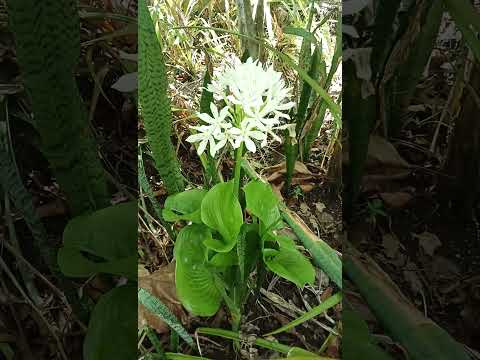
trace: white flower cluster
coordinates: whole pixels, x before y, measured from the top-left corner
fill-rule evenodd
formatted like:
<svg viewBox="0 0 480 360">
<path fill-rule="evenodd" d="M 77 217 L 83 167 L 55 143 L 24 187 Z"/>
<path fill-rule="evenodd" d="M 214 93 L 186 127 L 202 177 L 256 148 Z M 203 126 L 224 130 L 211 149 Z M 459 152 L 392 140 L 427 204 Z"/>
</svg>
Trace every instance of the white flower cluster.
<svg viewBox="0 0 480 360">
<path fill-rule="evenodd" d="M 290 119 L 289 115 L 284 112 L 296 105 L 292 102 L 287 102 L 292 88 L 286 88 L 285 83 L 279 72 L 275 71 L 272 67 L 264 68 L 262 64 L 249 58 L 245 63 L 241 63 L 239 59 L 235 57 L 233 66 L 226 66 L 224 70 L 217 74 L 207 88 L 214 96 L 217 101 L 224 101 L 225 105 L 220 111 L 214 103 L 210 105 L 212 116 L 199 112 L 198 116 L 205 124 L 191 127 L 198 132 L 186 138 L 188 142 L 199 142 L 198 151 L 199 155 L 203 153 L 209 144 L 211 156 L 213 156 L 228 143 L 235 149 L 244 143 L 248 151 L 255 152 L 256 148 L 255 140 L 260 141 L 260 147 L 266 146 L 268 134 L 278 141 L 282 141 L 273 130 L 288 129 L 291 136 L 295 136 L 295 124 L 281 124 L 281 119 Z"/>
</svg>

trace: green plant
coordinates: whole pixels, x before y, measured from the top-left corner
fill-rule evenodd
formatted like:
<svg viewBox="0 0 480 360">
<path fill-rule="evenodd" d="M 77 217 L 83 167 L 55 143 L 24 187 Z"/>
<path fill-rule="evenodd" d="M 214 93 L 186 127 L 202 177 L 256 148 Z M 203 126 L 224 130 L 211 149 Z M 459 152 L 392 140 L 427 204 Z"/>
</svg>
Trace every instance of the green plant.
<svg viewBox="0 0 480 360">
<path fill-rule="evenodd" d="M 303 159 L 308 159 L 311 147 L 319 132 L 325 118 L 327 107 L 325 100 L 312 93 L 312 84 L 304 80 L 300 82 L 301 91 L 296 112 L 293 116 L 296 122 L 296 136 L 295 140 L 285 141 L 286 170 L 285 189 L 289 192 L 295 164 L 299 155 Z M 310 10 L 308 23 L 306 29 L 296 28 L 288 30 L 293 34 L 303 37 L 298 67 L 307 71 L 308 76 L 326 91 L 328 91 L 330 87 L 341 60 L 342 51 L 341 20 L 339 15 L 337 20 L 335 49 L 332 57 L 328 74 L 326 74 L 326 63 L 322 51 L 323 45 L 317 41 L 314 33 L 310 32 L 314 10 L 313 1 Z M 340 115 L 337 115 L 335 125 L 337 132 L 341 129 L 341 120 Z M 299 79 L 304 78 L 299 71 Z M 326 14 L 325 19 L 329 18 L 331 14 Z M 311 48 L 314 44 L 314 50 L 312 54 Z M 332 141 L 335 141 L 338 136 L 337 134 Z"/>
<path fill-rule="evenodd" d="M 171 194 L 184 190 L 184 183 L 178 162 L 170 137 L 172 123 L 170 102 L 167 92 L 167 80 L 164 61 L 161 46 L 156 34 L 154 25 L 145 0 L 140 0 L 139 6 L 139 103 L 147 135 L 155 161 L 156 167 L 165 185 L 167 192 Z"/>
<path fill-rule="evenodd" d="M 279 127 L 288 127 L 292 125 L 279 125 L 279 118 L 286 116 L 281 112 L 291 107 L 293 103 L 285 103 L 288 94 L 280 75 L 271 68 L 265 69 L 250 58 L 244 63 L 238 62 L 214 78 L 208 87 L 218 101 L 223 100 L 225 105 L 219 110 L 214 103 L 210 103 L 211 114 L 201 113 L 197 116 L 206 124 L 191 127 L 198 131 L 186 140 L 198 144 L 197 152 L 201 155 L 209 146 L 209 153 L 213 157 L 222 149 L 231 145 L 235 154 L 235 165 L 232 179 L 215 185 L 210 190 L 194 189 L 172 195 L 167 198 L 162 213 L 164 220 L 171 222 L 185 221 L 190 223 L 180 230 L 175 243 L 174 253 L 176 261 L 176 279 L 177 293 L 184 306 L 192 313 L 203 316 L 210 316 L 217 312 L 222 302 L 226 303 L 231 313 L 233 329 L 237 329 L 240 323 L 241 311 L 247 296 L 247 283 L 251 272 L 255 269 L 266 267 L 280 276 L 293 282 L 300 287 L 314 280 L 315 274 L 312 265 L 297 249 L 294 240 L 277 233 L 283 226 L 278 200 L 269 185 L 254 179 L 242 187 L 241 167 L 245 151 L 256 152 L 255 140 L 262 142 L 261 147 L 266 144 L 268 135 L 278 138 L 272 131 Z"/>
<path fill-rule="evenodd" d="M 83 355 L 86 360 L 121 359 L 131 359 L 136 357 L 136 331 L 137 317 L 136 313 L 137 299 L 137 203 L 133 201 L 108 207 L 97 211 L 91 214 L 76 217 L 67 224 L 63 236 L 64 244 L 58 253 L 58 264 L 61 270 L 66 276 L 78 278 L 86 278 L 94 276 L 100 273 L 120 276 L 127 279 L 126 283 L 115 287 L 101 297 L 92 312 L 83 348 Z"/>
<path fill-rule="evenodd" d="M 17 60 L 22 70 L 25 87 L 31 100 L 36 128 L 40 134 L 42 151 L 51 165 L 58 183 L 65 193 L 72 211 L 76 215 L 103 207 L 108 204 L 108 194 L 102 166 L 98 157 L 95 144 L 89 130 L 86 112 L 75 81 L 74 71 L 80 54 L 80 41 L 79 20 L 76 1 L 72 0 L 49 1 L 17 0 L 7 1 L 11 29 L 15 35 Z"/>
<path fill-rule="evenodd" d="M 195 189 L 169 197 L 165 203 L 164 218 L 168 221 L 184 220 L 193 222 L 181 229 L 175 242 L 176 276 L 177 293 L 185 308 L 196 315 L 211 316 L 217 312 L 223 300 L 227 305 L 232 315 L 234 328 L 238 328 L 242 307 L 246 300 L 249 276 L 254 269 L 263 266 L 300 287 L 314 281 L 314 269 L 308 260 L 297 249 L 293 240 L 276 232 L 283 227 L 277 199 L 268 185 L 258 181 L 251 181 L 243 187 L 246 205 L 243 210 L 235 191 L 234 180 L 215 185 L 209 192 Z M 252 218 L 246 222 L 247 217 Z"/>
</svg>

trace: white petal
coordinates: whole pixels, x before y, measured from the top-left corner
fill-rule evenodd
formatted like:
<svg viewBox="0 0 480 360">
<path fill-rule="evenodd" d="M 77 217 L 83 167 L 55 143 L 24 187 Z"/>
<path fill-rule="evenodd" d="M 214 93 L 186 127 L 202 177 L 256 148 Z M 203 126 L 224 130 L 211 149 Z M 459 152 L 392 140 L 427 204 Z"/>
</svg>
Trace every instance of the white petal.
<svg viewBox="0 0 480 360">
<path fill-rule="evenodd" d="M 264 140 L 267 136 L 267 135 L 259 131 L 254 130 L 249 132 L 249 136 L 257 140 Z"/>
<path fill-rule="evenodd" d="M 245 140 L 245 144 L 247 149 L 252 152 L 254 153 L 256 152 L 256 148 L 255 144 L 250 138 L 246 137 Z"/>
<path fill-rule="evenodd" d="M 208 139 L 203 139 L 200 143 L 197 150 L 198 154 L 199 155 L 200 155 L 204 152 L 208 142 Z"/>
<path fill-rule="evenodd" d="M 212 157 L 214 157 L 217 152 L 222 148 L 224 147 L 227 141 L 227 139 L 222 139 L 224 140 L 219 141 L 216 145 L 214 150 L 213 153 Z"/>
<path fill-rule="evenodd" d="M 198 113 L 197 115 L 199 119 L 210 124 L 214 121 L 214 118 L 213 118 L 209 115 L 205 113 Z"/>
<path fill-rule="evenodd" d="M 229 108 L 230 107 L 226 106 L 222 109 L 221 109 L 220 113 L 219 118 L 223 120 L 224 119 L 226 118 L 229 113 Z"/>
<path fill-rule="evenodd" d="M 213 137 L 211 137 L 209 142 L 210 144 L 210 154 L 213 158 L 215 156 L 216 150 L 216 144 Z"/>
<path fill-rule="evenodd" d="M 198 134 L 193 134 L 188 137 L 187 137 L 186 141 L 192 143 L 192 142 L 196 142 L 201 140 L 206 136 L 202 133 L 196 133 Z"/>
<path fill-rule="evenodd" d="M 214 119 L 217 119 L 219 117 L 218 114 L 218 110 L 215 104 L 213 103 L 214 102 L 210 103 L 210 109 L 212 113 Z"/>
</svg>

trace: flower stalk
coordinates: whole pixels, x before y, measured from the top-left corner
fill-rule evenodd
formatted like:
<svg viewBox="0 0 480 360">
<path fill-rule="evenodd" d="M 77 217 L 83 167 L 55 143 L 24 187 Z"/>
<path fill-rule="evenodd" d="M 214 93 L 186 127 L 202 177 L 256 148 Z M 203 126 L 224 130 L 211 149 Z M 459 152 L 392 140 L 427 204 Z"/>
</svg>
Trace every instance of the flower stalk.
<svg viewBox="0 0 480 360">
<path fill-rule="evenodd" d="M 241 170 L 241 166 L 243 158 L 243 152 L 244 146 L 243 141 L 240 145 L 240 147 L 235 150 L 235 158 L 234 179 L 234 192 L 238 199 L 240 191 Z"/>
</svg>

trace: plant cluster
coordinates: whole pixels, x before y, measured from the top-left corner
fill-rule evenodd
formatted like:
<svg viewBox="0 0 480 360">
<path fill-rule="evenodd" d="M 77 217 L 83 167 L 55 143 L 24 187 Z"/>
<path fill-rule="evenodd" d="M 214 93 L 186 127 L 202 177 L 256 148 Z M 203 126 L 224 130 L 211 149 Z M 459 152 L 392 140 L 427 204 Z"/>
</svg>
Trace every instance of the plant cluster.
<svg viewBox="0 0 480 360">
<path fill-rule="evenodd" d="M 232 314 L 234 322 L 238 323 L 242 305 L 246 302 L 247 284 L 251 273 L 256 269 L 258 274 L 263 266 L 300 287 L 313 282 L 315 277 L 315 271 L 308 259 L 298 250 L 294 241 L 278 232 L 285 226 L 282 222 L 277 199 L 269 185 L 257 180 L 249 182 L 242 188 L 246 206 L 242 206 L 234 189 L 234 181 L 216 184 L 211 190 L 195 189 L 176 194 L 167 198 L 163 213 L 164 219 L 171 222 L 185 221 L 189 223 L 181 229 L 176 239 L 174 251 L 176 262 L 176 279 L 177 293 L 185 308 L 194 314 L 204 316 L 210 316 L 216 313 L 224 299 Z"/>
</svg>

